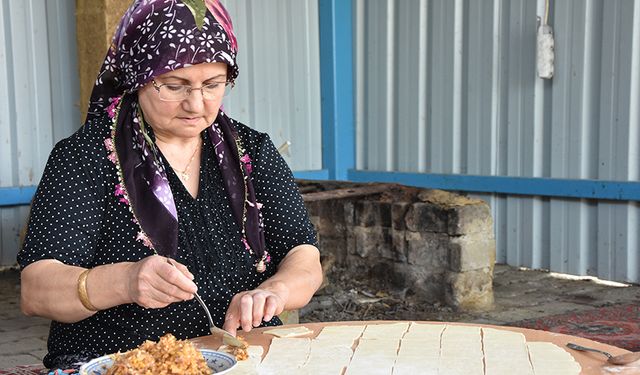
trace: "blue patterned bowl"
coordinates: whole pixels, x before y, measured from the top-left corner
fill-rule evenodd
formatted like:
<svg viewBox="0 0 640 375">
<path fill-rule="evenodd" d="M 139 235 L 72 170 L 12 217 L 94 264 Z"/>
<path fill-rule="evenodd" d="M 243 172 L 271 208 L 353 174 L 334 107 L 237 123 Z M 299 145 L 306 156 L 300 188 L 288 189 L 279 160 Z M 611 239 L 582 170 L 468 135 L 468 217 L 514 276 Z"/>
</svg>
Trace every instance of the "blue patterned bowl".
<svg viewBox="0 0 640 375">
<path fill-rule="evenodd" d="M 207 364 L 214 374 L 218 375 L 226 373 L 234 367 L 236 363 L 235 358 L 228 354 L 208 349 L 199 349 L 203 356 Z M 109 355 L 96 358 L 85 364 L 80 369 L 80 375 L 104 375 L 113 363 L 113 358 Z"/>
</svg>

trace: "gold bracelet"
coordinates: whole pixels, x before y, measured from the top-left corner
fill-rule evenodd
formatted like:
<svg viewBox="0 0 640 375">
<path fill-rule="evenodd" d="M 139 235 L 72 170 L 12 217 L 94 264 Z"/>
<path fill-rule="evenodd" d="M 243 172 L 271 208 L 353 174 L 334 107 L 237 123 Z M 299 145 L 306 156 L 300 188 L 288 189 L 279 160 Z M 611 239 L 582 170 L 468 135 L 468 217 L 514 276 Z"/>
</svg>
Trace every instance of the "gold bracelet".
<svg viewBox="0 0 640 375">
<path fill-rule="evenodd" d="M 93 269 L 87 269 L 81 273 L 78 279 L 77 286 L 77 290 L 80 301 L 84 307 L 88 310 L 93 311 L 98 311 L 99 309 L 94 306 L 90 301 L 88 296 L 86 282 L 89 272 Z"/>
</svg>

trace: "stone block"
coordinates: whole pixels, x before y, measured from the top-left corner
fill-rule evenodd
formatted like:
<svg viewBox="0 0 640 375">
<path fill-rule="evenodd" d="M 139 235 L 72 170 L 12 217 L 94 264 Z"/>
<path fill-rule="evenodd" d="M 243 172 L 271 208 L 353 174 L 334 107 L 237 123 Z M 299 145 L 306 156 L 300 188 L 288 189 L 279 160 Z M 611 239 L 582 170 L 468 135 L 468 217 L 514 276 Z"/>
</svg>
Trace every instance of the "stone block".
<svg viewBox="0 0 640 375">
<path fill-rule="evenodd" d="M 391 247 L 395 255 L 395 260 L 402 263 L 408 263 L 407 254 L 407 242 L 404 230 L 391 229 L 390 233 L 391 239 Z"/>
<path fill-rule="evenodd" d="M 449 212 L 446 208 L 430 203 L 416 202 L 411 205 L 407 212 L 405 219 L 406 228 L 414 232 L 426 232 L 447 233 L 448 225 L 448 216 Z"/>
<path fill-rule="evenodd" d="M 378 209 L 379 213 L 378 224 L 386 228 L 390 228 L 392 225 L 392 202 L 380 201 L 376 203 L 378 203 Z"/>
<path fill-rule="evenodd" d="M 356 225 L 356 221 L 355 206 L 354 201 L 350 200 L 343 200 L 343 208 L 344 220 L 345 224 L 347 227 L 351 227 Z"/>
<path fill-rule="evenodd" d="M 377 255 L 377 249 L 379 245 L 383 240 L 383 236 L 381 228 L 377 227 L 364 227 L 358 226 L 353 228 L 353 231 L 355 236 L 356 254 L 363 258 Z"/>
<path fill-rule="evenodd" d="M 381 228 L 382 232 L 382 240 L 378 243 L 377 252 L 381 258 L 396 261 L 398 257 L 393 246 L 392 234 L 391 229 L 387 227 Z"/>
<path fill-rule="evenodd" d="M 414 232 L 406 231 L 405 236 L 407 243 L 407 259 L 409 264 L 419 266 L 428 267 L 429 271 L 446 269 L 448 265 L 448 261 L 447 236 L 439 233 L 422 232 Z"/>
<path fill-rule="evenodd" d="M 343 200 L 331 200 L 329 201 L 325 201 L 327 208 L 328 212 L 328 216 L 334 223 L 339 224 L 343 226 L 345 225 L 345 209 Z"/>
<path fill-rule="evenodd" d="M 448 216 L 448 233 L 452 235 L 460 235 L 476 233 L 484 233 L 493 237 L 493 222 L 490 208 L 486 202 L 475 200 L 473 204 L 452 207 Z"/>
<path fill-rule="evenodd" d="M 357 254 L 356 249 L 357 245 L 356 240 L 356 236 L 354 231 L 354 227 L 351 227 L 347 232 L 345 235 L 346 240 L 346 244 L 347 254 L 352 255 L 353 255 Z"/>
<path fill-rule="evenodd" d="M 320 206 L 321 202 L 319 201 L 305 201 L 304 203 L 310 217 L 316 217 L 320 215 Z"/>
<path fill-rule="evenodd" d="M 332 217 L 322 215 L 319 219 L 319 223 L 316 229 L 318 233 L 322 236 L 327 237 L 339 237 L 344 236 L 346 229 L 345 225 L 332 219 Z"/>
<path fill-rule="evenodd" d="M 417 298 L 426 303 L 442 303 L 444 300 L 445 287 L 444 282 L 444 277 L 443 273 L 427 273 L 421 268 L 410 265 L 408 273 L 409 288 Z"/>
<path fill-rule="evenodd" d="M 320 251 L 322 255 L 330 255 L 334 257 L 338 263 L 342 263 L 346 258 L 348 251 L 347 238 L 343 236 L 344 237 L 323 237 L 319 244 Z"/>
<path fill-rule="evenodd" d="M 391 222 L 392 228 L 398 230 L 402 230 L 406 229 L 405 221 L 405 217 L 409 208 L 412 205 L 408 202 L 394 202 L 391 207 Z"/>
<path fill-rule="evenodd" d="M 371 201 L 365 200 L 359 200 L 354 202 L 355 214 L 355 225 L 363 227 L 371 227 L 376 225 L 377 207 L 375 203 Z"/>
<path fill-rule="evenodd" d="M 377 226 L 386 227 L 391 227 L 391 203 L 382 201 L 372 200 L 360 200 L 355 202 L 355 217 L 356 225 L 367 227 Z"/>
<path fill-rule="evenodd" d="M 475 270 L 464 272 L 451 272 L 446 275 L 445 301 L 448 305 L 460 310 L 489 310 L 493 308 L 494 304 L 494 299 L 492 283 L 493 277 L 492 267 L 479 270 Z"/>
<path fill-rule="evenodd" d="M 425 202 L 429 202 L 441 206 L 449 207 L 466 205 L 473 204 L 483 201 L 478 199 L 468 197 L 460 194 L 442 190 L 434 189 L 422 189 L 417 193 L 417 197 L 420 201 Z"/>
<path fill-rule="evenodd" d="M 358 227 L 352 227 L 355 239 L 355 254 L 356 254 L 363 258 L 372 258 L 373 260 L 386 259 L 395 260 L 396 256 L 392 247 L 392 242 L 391 233 L 389 228 L 375 227 Z"/>
<path fill-rule="evenodd" d="M 481 232 L 479 233 L 469 234 L 456 237 L 449 237 L 449 259 L 450 269 L 455 272 L 462 272 L 489 267 L 490 269 L 495 264 L 496 254 L 496 247 L 495 240 L 492 235 L 486 234 Z"/>
</svg>

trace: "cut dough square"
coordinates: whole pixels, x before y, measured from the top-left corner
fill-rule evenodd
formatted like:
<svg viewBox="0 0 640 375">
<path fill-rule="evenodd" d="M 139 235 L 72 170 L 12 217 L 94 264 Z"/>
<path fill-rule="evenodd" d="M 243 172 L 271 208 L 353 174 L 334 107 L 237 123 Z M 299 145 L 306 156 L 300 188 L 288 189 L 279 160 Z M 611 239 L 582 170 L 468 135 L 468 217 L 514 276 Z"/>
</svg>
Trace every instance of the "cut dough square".
<svg viewBox="0 0 640 375">
<path fill-rule="evenodd" d="M 482 343 L 479 341 L 447 341 L 443 340 L 441 344 L 440 353 L 441 357 L 475 358 L 479 357 L 482 358 L 483 354 L 482 347 Z"/>
<path fill-rule="evenodd" d="M 372 339 L 401 339 L 409 327 L 409 322 L 405 323 L 387 323 L 371 325 L 367 325 L 362 335 L 363 338 Z"/>
<path fill-rule="evenodd" d="M 406 375 L 410 374 L 431 375 L 439 375 L 439 371 L 437 365 L 434 367 L 425 367 L 415 363 L 402 363 L 400 364 L 396 364 L 393 368 L 393 375 Z"/>
<path fill-rule="evenodd" d="M 365 366 L 361 367 L 347 367 L 346 372 L 345 370 L 345 375 L 392 375 L 393 367 L 385 368 L 372 368 Z"/>
<path fill-rule="evenodd" d="M 374 361 L 360 361 L 354 362 L 353 359 L 346 370 L 345 375 L 392 375 L 393 367 L 393 361 L 390 363 L 386 362 Z"/>
<path fill-rule="evenodd" d="M 575 375 L 580 374 L 581 370 L 580 366 L 577 362 L 571 363 L 564 361 L 550 361 L 546 362 L 539 362 L 533 363 L 534 374 L 539 375 L 555 374 L 570 375 Z"/>
<path fill-rule="evenodd" d="M 533 369 L 528 359 L 524 361 L 500 362 L 494 362 L 485 360 L 485 364 L 486 374 L 514 374 L 514 372 L 520 375 L 534 375 Z"/>
<path fill-rule="evenodd" d="M 423 368 L 428 369 L 437 369 L 441 360 L 438 358 L 420 357 L 422 358 L 412 357 L 398 357 L 395 362 L 395 367 L 402 365 L 402 366 L 417 365 Z"/>
<path fill-rule="evenodd" d="M 482 334 L 483 342 L 497 342 L 501 343 L 512 342 L 520 342 L 524 344 L 526 341 L 525 337 L 522 333 L 488 328 L 482 328 Z"/>
<path fill-rule="evenodd" d="M 579 374 L 581 370 L 580 366 L 575 360 L 571 354 L 554 344 L 545 342 L 528 342 L 527 345 L 533 368 L 535 374 L 552 374 L 575 375 Z"/>
<path fill-rule="evenodd" d="M 504 346 L 500 347 L 494 346 L 488 347 L 484 346 L 484 358 L 494 360 L 500 362 L 508 362 L 525 360 L 529 363 L 529 356 L 524 342 L 521 347 L 517 346 L 512 347 Z"/>
<path fill-rule="evenodd" d="M 460 337 L 464 338 L 471 337 L 480 337 L 481 333 L 481 328 L 479 327 L 459 325 L 447 325 L 443 333 L 443 337 Z"/>
<path fill-rule="evenodd" d="M 281 374 L 289 372 L 294 372 L 306 362 L 309 355 L 310 347 L 310 339 L 306 338 L 273 338 L 267 354 L 260 365 L 258 366 L 260 374 Z M 286 367 L 286 372 L 284 367 Z"/>
<path fill-rule="evenodd" d="M 334 343 L 337 343 L 351 347 L 352 347 L 355 341 L 361 336 L 365 326 L 359 325 L 361 326 L 332 326 L 324 327 L 320 333 L 316 336 L 315 340 L 327 340 Z"/>
<path fill-rule="evenodd" d="M 383 340 L 369 339 L 361 338 L 355 350 L 355 354 L 354 355 L 391 358 L 395 358 L 397 355 L 400 343 L 400 340 Z"/>
<path fill-rule="evenodd" d="M 392 367 L 396 360 L 396 357 L 378 357 L 370 355 L 358 353 L 356 351 L 349 362 L 349 366 L 357 366 L 363 363 L 367 363 L 374 364 L 381 367 L 385 367 L 389 366 Z"/>
<path fill-rule="evenodd" d="M 440 357 L 439 368 L 440 373 L 450 375 L 484 375 L 484 364 L 482 358 L 468 359 L 462 360 L 451 357 L 452 358 L 444 358 Z"/>
<path fill-rule="evenodd" d="M 295 358 L 296 362 L 302 359 L 304 362 L 308 356 L 310 348 L 310 344 L 311 340 L 307 338 L 273 338 L 266 356 L 263 361 L 263 362 L 271 360 L 279 360 L 283 358 Z"/>
<path fill-rule="evenodd" d="M 349 326 L 343 325 L 341 326 L 328 326 L 324 327 L 321 331 L 316 337 L 316 339 L 321 339 L 339 337 L 350 337 L 354 339 L 354 340 L 360 337 L 366 326 L 360 325 L 355 325 Z"/>
<path fill-rule="evenodd" d="M 529 356 L 524 335 L 515 332 L 503 331 L 492 329 L 483 328 L 483 349 L 486 363 L 496 364 L 509 363 L 512 368 L 520 368 L 518 363 L 530 363 Z M 529 369 L 532 366 L 528 365 Z"/>
<path fill-rule="evenodd" d="M 273 335 L 277 337 L 286 338 L 305 336 L 314 332 L 303 325 L 298 327 L 294 327 L 288 328 L 287 327 L 281 328 L 276 328 L 263 331 L 263 334 L 269 334 Z"/>
<path fill-rule="evenodd" d="M 398 356 L 411 357 L 436 357 L 436 358 L 440 356 L 440 343 L 432 341 L 412 340 L 405 340 L 403 339 L 400 344 L 400 348 L 398 352 Z"/>
<path fill-rule="evenodd" d="M 412 339 L 435 339 L 435 338 L 439 339 L 446 326 L 445 324 L 423 324 L 412 322 L 409 327 L 408 330 L 402 338 L 403 340 Z"/>
<path fill-rule="evenodd" d="M 317 375 L 324 374 L 331 375 L 329 374 L 341 375 L 344 369 L 344 366 L 335 364 L 330 361 L 325 361 L 325 363 L 320 365 L 314 364 L 306 365 L 301 368 L 297 369 L 293 374 L 298 375 Z"/>
<path fill-rule="evenodd" d="M 310 367 L 328 364 L 335 366 L 345 367 L 350 362 L 353 352 L 351 348 L 346 346 L 333 344 L 327 340 L 312 340 L 311 343 L 310 350 L 307 362 L 305 363 L 303 367 Z"/>
<path fill-rule="evenodd" d="M 353 347 L 354 343 L 357 339 L 342 336 L 338 336 L 333 338 L 314 339 L 313 341 L 319 341 L 317 342 L 325 341 L 331 345 L 338 345 L 351 348 Z"/>
</svg>

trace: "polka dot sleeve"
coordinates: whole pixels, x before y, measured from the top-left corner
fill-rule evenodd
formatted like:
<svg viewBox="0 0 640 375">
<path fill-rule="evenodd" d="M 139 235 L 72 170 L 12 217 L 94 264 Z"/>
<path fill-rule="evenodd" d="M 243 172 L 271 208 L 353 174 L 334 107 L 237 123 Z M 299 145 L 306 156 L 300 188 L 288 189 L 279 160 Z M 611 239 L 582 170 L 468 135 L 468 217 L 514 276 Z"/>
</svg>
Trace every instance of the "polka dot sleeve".
<svg viewBox="0 0 640 375">
<path fill-rule="evenodd" d="M 41 259 L 55 259 L 67 264 L 82 266 L 87 266 L 91 264 L 100 232 L 105 202 L 105 189 L 99 160 L 105 158 L 96 142 L 88 141 L 81 130 L 73 136 L 58 143 L 50 155 L 32 205 L 27 234 L 23 248 L 18 255 L 18 262 L 21 268 Z"/>
<path fill-rule="evenodd" d="M 254 184 L 258 202 L 263 204 L 262 212 L 265 228 L 265 237 L 267 248 L 271 255 L 273 264 L 277 265 L 283 259 L 287 252 L 296 246 L 303 244 L 317 245 L 314 228 L 309 219 L 307 211 L 290 169 L 267 134 L 256 132 L 255 137 L 249 137 L 251 145 L 247 145 L 254 164 Z"/>
</svg>

